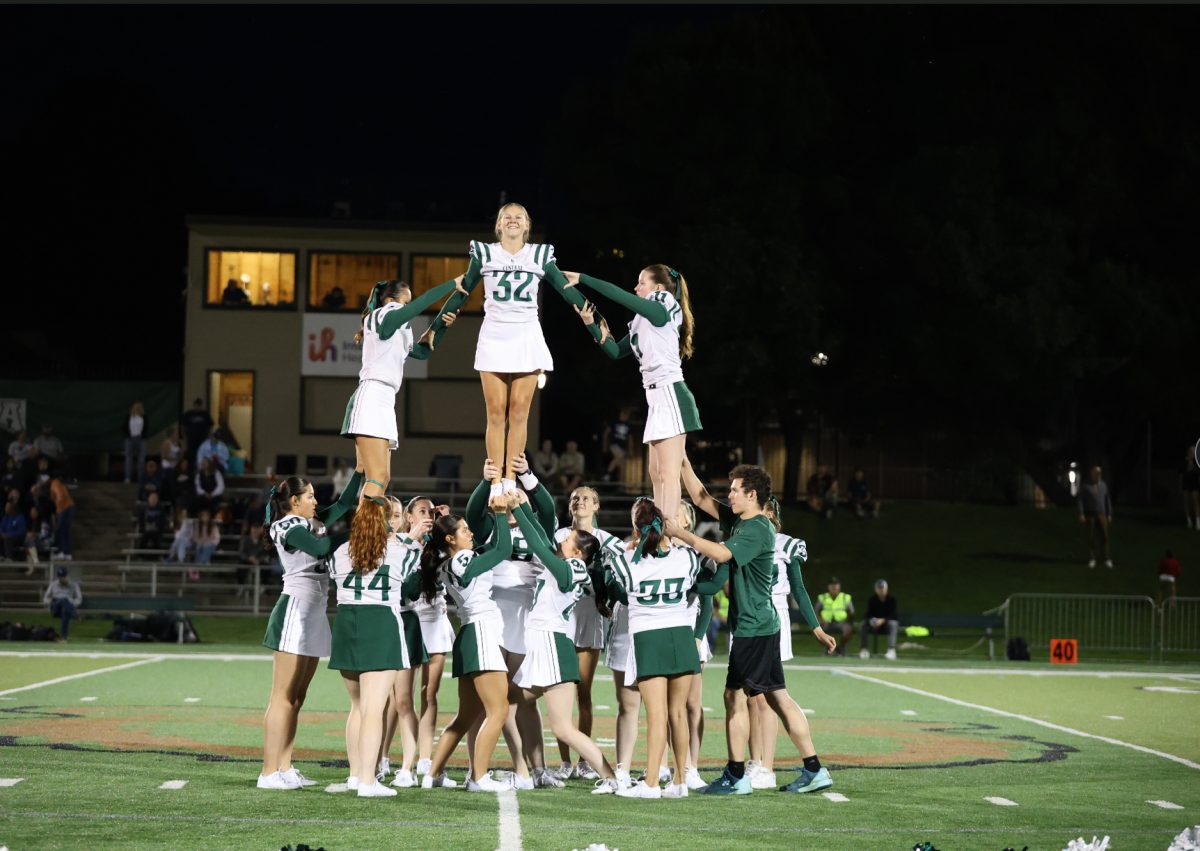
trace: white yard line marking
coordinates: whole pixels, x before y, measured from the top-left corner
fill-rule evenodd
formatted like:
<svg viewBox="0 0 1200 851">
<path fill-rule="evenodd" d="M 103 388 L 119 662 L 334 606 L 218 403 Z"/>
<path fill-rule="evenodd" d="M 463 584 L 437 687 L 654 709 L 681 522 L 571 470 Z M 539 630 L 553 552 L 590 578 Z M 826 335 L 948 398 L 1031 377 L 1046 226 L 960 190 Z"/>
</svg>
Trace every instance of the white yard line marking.
<svg viewBox="0 0 1200 851">
<path fill-rule="evenodd" d="M 598 710 L 611 710 L 611 705 L 597 704 L 593 707 Z"/>
<path fill-rule="evenodd" d="M 915 716 L 918 714 L 916 711 L 907 709 L 905 710 L 901 710 L 901 714 L 907 716 Z"/>
<path fill-rule="evenodd" d="M 806 715 L 810 715 L 815 714 L 815 710 L 811 708 L 802 708 L 802 712 L 806 714 Z"/>
<path fill-rule="evenodd" d="M 201 698 L 197 697 L 188 697 L 183 701 L 186 703 L 196 703 L 201 701 Z"/>
<path fill-rule="evenodd" d="M 2 691 L 0 695 L 8 695 L 26 691 L 105 673 L 108 673 L 140 666 L 161 661 L 166 657 L 159 655 L 127 663 L 69 675 L 48 680 Z"/>
<path fill-rule="evenodd" d="M 1157 692 L 1183 694 L 1200 694 L 1200 688 L 1188 688 L 1169 686 L 1147 686 L 1141 688 L 1141 690 L 1151 692 Z"/>
<path fill-rule="evenodd" d="M 178 790 L 183 788 L 189 782 L 186 780 L 170 780 L 163 783 L 158 787 L 159 789 L 170 790 Z"/>
<path fill-rule="evenodd" d="M 783 664 L 784 671 L 827 672 L 846 673 L 850 672 L 944 674 L 994 676 L 1068 677 L 1170 679 L 1196 684 L 1200 674 L 1173 672 L 1095 670 L 1056 670 L 1049 668 L 998 668 L 982 663 L 977 667 L 957 667 L 953 668 L 905 666 L 860 666 Z M 709 661 L 704 667 L 725 668 L 729 667 L 726 662 Z"/>
<path fill-rule="evenodd" d="M 515 791 L 510 788 L 497 793 L 499 808 L 499 851 L 521 851 L 522 848 L 518 801 Z"/>
<path fill-rule="evenodd" d="M 23 781 L 24 778 L 0 778 L 0 787 L 11 787 Z"/>
<path fill-rule="evenodd" d="M 53 657 L 99 659 L 119 658 L 134 659 L 151 659 L 164 658 L 176 660 L 227 661 L 258 661 L 273 662 L 273 656 L 269 653 L 228 654 L 196 652 L 167 652 L 151 653 L 121 652 L 103 653 L 40 651 L 31 652 L 9 651 L 0 651 L 0 657 L 37 658 Z"/>
<path fill-rule="evenodd" d="M 985 796 L 984 800 L 995 805 L 1002 806 L 1019 806 L 1016 802 L 1002 797 L 994 796 Z"/>
<path fill-rule="evenodd" d="M 707 706 L 703 706 L 702 709 L 705 712 L 712 712 L 713 710 L 712 708 Z"/>
<path fill-rule="evenodd" d="M 1113 738 L 1090 733 L 1021 714 L 969 702 L 872 677 L 850 671 L 843 671 L 844 675 L 864 681 L 897 689 L 928 698 L 939 700 L 956 705 L 1024 721 L 1050 729 L 1123 747 L 1169 760 L 1193 769 L 1200 770 L 1200 764 L 1182 757 Z"/>
<path fill-rule="evenodd" d="M 1148 800 L 1147 803 L 1167 810 L 1181 810 L 1185 808 L 1182 806 L 1165 800 Z"/>
<path fill-rule="evenodd" d="M 828 800 L 836 803 L 847 802 L 851 799 L 840 793 L 834 792 L 827 792 L 822 795 Z"/>
<path fill-rule="evenodd" d="M 80 702 L 93 702 L 99 699 L 95 696 L 86 696 L 80 698 Z"/>
<path fill-rule="evenodd" d="M 349 790 L 348 784 L 344 783 L 336 783 L 327 785 L 324 790 L 327 793 L 336 794 L 345 792 Z"/>
<path fill-rule="evenodd" d="M 1104 718 L 1112 720 L 1125 720 L 1124 716 L 1114 715 L 1105 715 Z"/>
</svg>

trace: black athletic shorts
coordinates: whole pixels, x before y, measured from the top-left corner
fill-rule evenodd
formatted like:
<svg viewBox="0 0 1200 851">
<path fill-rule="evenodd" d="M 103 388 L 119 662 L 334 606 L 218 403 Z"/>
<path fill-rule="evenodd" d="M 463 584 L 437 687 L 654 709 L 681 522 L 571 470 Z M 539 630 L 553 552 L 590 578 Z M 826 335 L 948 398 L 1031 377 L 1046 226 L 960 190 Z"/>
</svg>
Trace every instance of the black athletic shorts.
<svg viewBox="0 0 1200 851">
<path fill-rule="evenodd" d="M 748 637 L 733 637 L 729 658 L 725 689 L 730 690 L 742 689 L 750 697 L 772 691 L 781 690 L 786 687 L 780 654 L 780 633 L 777 631 L 769 635 Z"/>
</svg>

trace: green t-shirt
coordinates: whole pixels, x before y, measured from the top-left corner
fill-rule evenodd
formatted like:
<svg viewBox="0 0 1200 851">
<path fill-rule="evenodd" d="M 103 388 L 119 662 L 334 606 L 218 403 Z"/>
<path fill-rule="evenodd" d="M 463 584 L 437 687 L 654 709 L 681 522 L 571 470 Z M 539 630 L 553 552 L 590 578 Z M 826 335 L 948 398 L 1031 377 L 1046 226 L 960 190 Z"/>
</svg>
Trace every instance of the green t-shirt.
<svg viewBox="0 0 1200 851">
<path fill-rule="evenodd" d="M 772 589 L 775 579 L 774 548 L 775 530 L 769 519 L 761 514 L 748 520 L 741 520 L 728 506 L 719 503 L 719 521 L 725 537 L 724 544 L 734 556 L 730 565 L 731 598 L 730 617 L 734 637 L 764 636 L 779 632 L 781 625 L 772 600 Z"/>
</svg>

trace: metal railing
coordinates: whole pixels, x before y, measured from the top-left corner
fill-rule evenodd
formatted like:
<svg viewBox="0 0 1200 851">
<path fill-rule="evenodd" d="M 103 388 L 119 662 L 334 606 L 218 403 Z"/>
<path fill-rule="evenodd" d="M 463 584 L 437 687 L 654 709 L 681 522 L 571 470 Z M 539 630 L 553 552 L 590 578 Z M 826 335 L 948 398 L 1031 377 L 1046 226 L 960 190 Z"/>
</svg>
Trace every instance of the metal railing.
<svg viewBox="0 0 1200 851">
<path fill-rule="evenodd" d="M 1167 598 L 1161 605 L 1159 623 L 1160 628 L 1159 642 L 1162 653 L 1196 652 L 1200 647 L 1200 598 L 1193 597 Z"/>
<path fill-rule="evenodd" d="M 1031 648 L 1048 646 L 1051 639 L 1072 638 L 1077 640 L 1081 655 L 1091 651 L 1143 653 L 1153 660 L 1159 635 L 1156 601 L 1146 596 L 1017 593 L 1010 596 L 1002 607 L 1005 619 L 1006 638 L 1020 635 Z"/>
</svg>

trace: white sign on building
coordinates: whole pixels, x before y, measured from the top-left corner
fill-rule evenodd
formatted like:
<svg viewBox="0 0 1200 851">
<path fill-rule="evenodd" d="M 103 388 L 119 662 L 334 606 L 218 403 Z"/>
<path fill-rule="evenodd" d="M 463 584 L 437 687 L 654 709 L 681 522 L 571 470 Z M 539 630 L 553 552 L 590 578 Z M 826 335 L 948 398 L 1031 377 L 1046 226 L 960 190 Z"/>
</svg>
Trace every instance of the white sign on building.
<svg viewBox="0 0 1200 851">
<path fill-rule="evenodd" d="M 24 430 L 26 426 L 26 399 L 1 398 L 0 403 L 0 430 L 14 433 Z"/>
<path fill-rule="evenodd" d="M 333 314 L 305 313 L 304 318 L 301 350 L 301 374 L 305 376 L 357 376 L 361 367 L 361 345 L 355 342 L 354 338 L 361 326 L 361 316 L 356 314 Z M 425 378 L 427 374 L 426 361 L 409 359 L 405 366 L 405 378 Z M 420 317 L 413 322 L 414 337 L 419 337 L 428 326 L 429 317 Z"/>
</svg>

